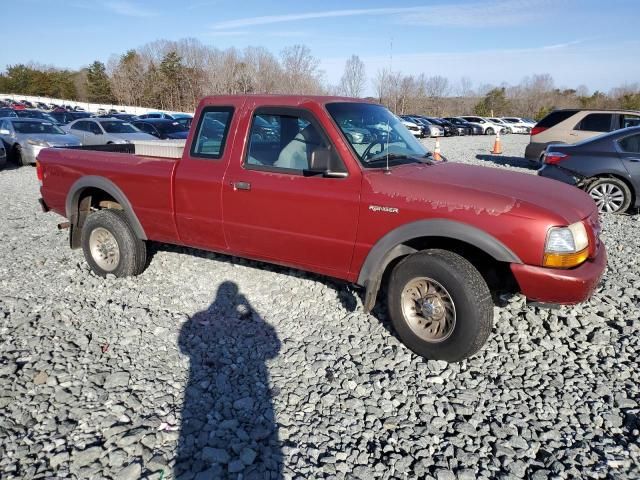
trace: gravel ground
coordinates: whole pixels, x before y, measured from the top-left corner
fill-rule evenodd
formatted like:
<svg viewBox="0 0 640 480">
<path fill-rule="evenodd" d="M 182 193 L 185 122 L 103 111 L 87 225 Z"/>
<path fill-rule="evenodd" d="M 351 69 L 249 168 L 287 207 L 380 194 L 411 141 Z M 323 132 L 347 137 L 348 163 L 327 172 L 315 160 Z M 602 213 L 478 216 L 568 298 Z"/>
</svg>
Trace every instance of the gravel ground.
<svg viewBox="0 0 640 480">
<path fill-rule="evenodd" d="M 604 237 L 610 256 L 608 272 L 593 298 L 583 305 L 550 310 L 528 307 L 519 295 L 495 309 L 496 319 L 488 344 L 474 358 L 458 364 L 424 360 L 411 353 L 390 333 L 384 312 L 379 307 L 372 316 L 362 313 L 360 298 L 341 283 L 291 270 L 178 247 L 158 246 L 147 272 L 134 279 L 99 279 L 88 270 L 81 252 L 67 249 L 67 233 L 55 230 L 60 217 L 39 213 L 37 183 L 33 167 L 0 171 L 0 351 L 0 478 L 154 478 L 241 479 L 294 478 L 404 479 L 551 478 L 636 478 L 640 477 L 638 357 L 640 317 L 639 216 L 604 217 Z M 488 153 L 491 137 L 442 139 L 442 151 L 450 160 L 529 171 L 520 157 L 528 137 L 504 136 L 504 155 L 495 160 Z"/>
</svg>

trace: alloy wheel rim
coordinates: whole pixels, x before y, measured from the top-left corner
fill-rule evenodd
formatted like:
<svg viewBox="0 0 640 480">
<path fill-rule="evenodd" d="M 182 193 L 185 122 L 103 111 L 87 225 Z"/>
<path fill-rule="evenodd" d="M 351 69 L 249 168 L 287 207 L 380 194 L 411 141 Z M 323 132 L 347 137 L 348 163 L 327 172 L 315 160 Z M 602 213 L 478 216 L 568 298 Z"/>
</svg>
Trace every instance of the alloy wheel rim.
<svg viewBox="0 0 640 480">
<path fill-rule="evenodd" d="M 401 295 L 401 304 L 403 316 L 414 334 L 423 340 L 433 343 L 439 343 L 449 338 L 455 329 L 456 319 L 456 312 L 454 303 L 448 291 L 438 282 L 428 277 L 417 277 L 406 283 Z"/>
<path fill-rule="evenodd" d="M 593 199 L 598 207 L 599 211 L 610 213 L 620 210 L 624 202 L 625 198 L 624 192 L 617 185 L 610 183 L 601 183 L 590 190 L 589 194 Z"/>
<path fill-rule="evenodd" d="M 101 269 L 107 272 L 113 271 L 118 267 L 120 256 L 119 247 L 116 238 L 111 232 L 104 228 L 99 227 L 92 230 L 89 239 L 89 245 L 92 258 Z"/>
</svg>

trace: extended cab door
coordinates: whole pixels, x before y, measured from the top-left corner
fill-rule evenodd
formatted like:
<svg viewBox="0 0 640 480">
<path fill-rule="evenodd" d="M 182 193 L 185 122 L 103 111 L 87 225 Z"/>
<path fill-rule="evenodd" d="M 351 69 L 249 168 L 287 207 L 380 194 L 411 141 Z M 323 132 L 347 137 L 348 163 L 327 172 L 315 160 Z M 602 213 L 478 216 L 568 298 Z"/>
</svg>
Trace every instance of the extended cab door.
<svg viewBox="0 0 640 480">
<path fill-rule="evenodd" d="M 192 126 L 192 131 L 186 145 L 182 160 L 178 164 L 174 179 L 174 199 L 176 222 L 181 241 L 186 245 L 217 251 L 226 251 L 228 247 L 225 241 L 222 220 L 222 184 L 225 171 L 232 157 L 233 139 L 238 128 L 238 116 L 234 105 L 225 104 L 217 106 L 213 105 L 202 108 Z"/>
<path fill-rule="evenodd" d="M 223 190 L 223 207 L 225 236 L 231 250 L 252 257 L 304 268 L 313 271 L 343 278 L 347 277 L 356 238 L 360 189 L 360 171 L 350 170 L 337 152 L 318 116 L 307 109 L 295 107 L 263 107 L 258 109 L 247 108 L 242 120 L 241 132 L 249 132 L 242 143 L 238 140 L 238 158 L 234 155 L 226 175 Z M 329 128 L 336 128 L 324 117 Z M 333 172 L 323 175 L 322 170 Z"/>
</svg>

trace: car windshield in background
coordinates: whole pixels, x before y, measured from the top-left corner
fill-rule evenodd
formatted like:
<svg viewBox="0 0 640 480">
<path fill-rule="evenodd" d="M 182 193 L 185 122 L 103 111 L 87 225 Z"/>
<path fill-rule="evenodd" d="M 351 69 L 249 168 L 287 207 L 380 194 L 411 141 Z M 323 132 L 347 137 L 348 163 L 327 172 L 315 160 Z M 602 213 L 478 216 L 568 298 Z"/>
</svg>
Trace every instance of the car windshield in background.
<svg viewBox="0 0 640 480">
<path fill-rule="evenodd" d="M 105 131 L 105 132 L 115 134 L 120 134 L 137 133 L 141 131 L 139 130 L 129 123 L 122 121 L 103 121 L 99 122 Z"/>
<path fill-rule="evenodd" d="M 153 123 L 154 126 L 160 131 L 164 133 L 168 133 L 185 132 L 189 130 L 187 128 L 176 121 L 172 121 L 170 122 L 163 122 Z"/>
<path fill-rule="evenodd" d="M 377 167 L 384 166 L 387 161 L 392 165 L 410 162 L 423 162 L 428 154 L 427 150 L 415 138 L 402 123 L 402 121 L 381 105 L 364 103 L 339 102 L 327 104 L 326 108 L 365 167 Z"/>
<path fill-rule="evenodd" d="M 16 121 L 12 123 L 16 132 L 23 134 L 64 134 L 66 133 L 53 124 L 49 122 L 23 121 Z"/>
</svg>

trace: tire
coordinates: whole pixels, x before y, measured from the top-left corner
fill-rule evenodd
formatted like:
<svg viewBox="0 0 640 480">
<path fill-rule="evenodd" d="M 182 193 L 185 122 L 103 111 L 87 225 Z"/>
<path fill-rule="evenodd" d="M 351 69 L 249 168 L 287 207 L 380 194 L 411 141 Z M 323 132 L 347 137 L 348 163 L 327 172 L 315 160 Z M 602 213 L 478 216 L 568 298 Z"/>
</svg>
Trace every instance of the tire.
<svg viewBox="0 0 640 480">
<path fill-rule="evenodd" d="M 91 213 L 87 218 L 82 229 L 81 243 L 85 259 L 94 273 L 99 276 L 104 277 L 109 273 L 119 277 L 135 276 L 142 272 L 146 265 L 146 243 L 142 240 L 137 238 L 126 218 L 124 212 L 117 210 L 105 209 Z M 108 259 L 102 258 L 99 251 L 101 246 L 110 254 Z"/>
<path fill-rule="evenodd" d="M 475 353 L 484 345 L 491 331 L 493 320 L 493 301 L 487 284 L 476 268 L 467 260 L 453 252 L 437 249 L 430 249 L 410 255 L 397 264 L 390 277 L 388 292 L 388 308 L 393 327 L 404 344 L 417 354 L 426 358 L 457 362 L 469 357 Z M 444 328 L 434 334 L 423 326 L 415 324 L 421 319 L 424 325 L 424 310 L 419 313 L 415 310 L 417 290 L 411 287 L 426 278 L 436 290 L 448 297 L 446 301 L 438 303 L 438 296 L 435 302 L 422 308 L 433 308 L 432 315 L 444 311 L 444 317 L 449 318 L 448 327 L 440 321 Z M 413 319 L 404 312 L 413 313 Z M 434 290 L 426 290 L 428 294 Z"/>
<path fill-rule="evenodd" d="M 26 163 L 22 154 L 22 150 L 20 146 L 19 145 L 15 145 L 13 149 L 13 155 L 12 153 L 14 163 L 19 167 L 22 166 L 26 166 L 28 165 L 27 161 Z"/>
<path fill-rule="evenodd" d="M 627 212 L 631 205 L 633 198 L 631 190 L 625 182 L 615 177 L 602 177 L 589 184 L 586 190 L 589 195 L 593 198 L 600 212 L 605 213 L 621 214 Z"/>
<path fill-rule="evenodd" d="M 490 127 L 486 129 L 485 134 L 488 135 L 494 135 L 495 133 L 494 129 Z"/>
</svg>

